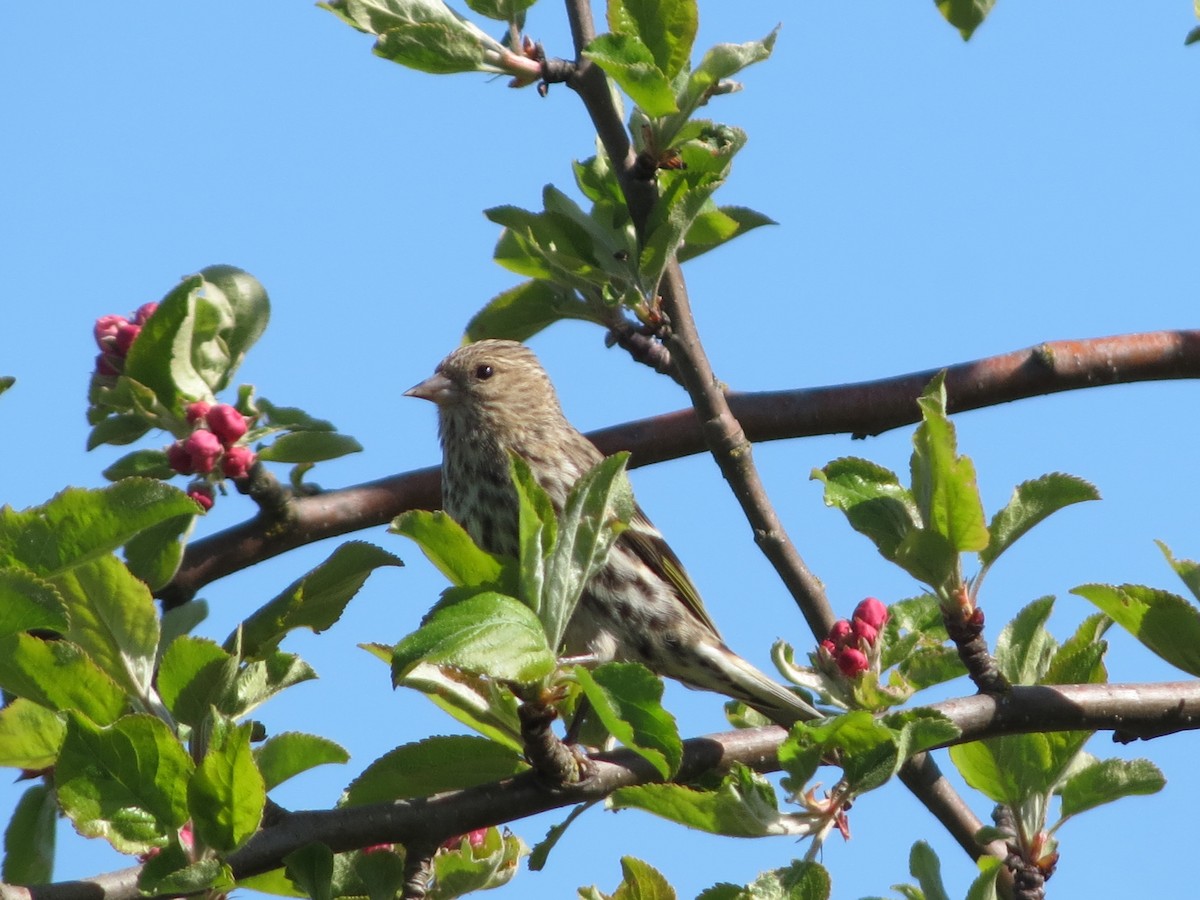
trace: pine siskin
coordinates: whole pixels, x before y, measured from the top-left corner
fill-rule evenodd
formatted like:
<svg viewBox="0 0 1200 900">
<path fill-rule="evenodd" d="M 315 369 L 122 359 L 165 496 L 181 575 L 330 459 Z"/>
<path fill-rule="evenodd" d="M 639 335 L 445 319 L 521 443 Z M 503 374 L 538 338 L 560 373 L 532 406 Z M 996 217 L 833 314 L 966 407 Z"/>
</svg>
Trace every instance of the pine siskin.
<svg viewBox="0 0 1200 900">
<path fill-rule="evenodd" d="M 445 511 L 463 526 L 479 546 L 497 554 L 518 554 L 518 503 L 510 475 L 509 453 L 522 457 L 559 512 L 577 479 L 603 458 L 599 450 L 566 420 L 548 376 L 531 350 L 514 341 L 484 340 L 455 350 L 440 363 L 433 375 L 405 393 L 437 404 L 443 451 L 442 490 Z M 618 538 L 604 567 L 590 581 L 568 626 L 564 642 L 567 652 L 607 660 L 635 661 L 691 687 L 710 690 L 741 700 L 781 725 L 821 716 L 795 693 L 777 684 L 725 646 L 680 561 L 638 508 L 635 525 Z"/>
</svg>

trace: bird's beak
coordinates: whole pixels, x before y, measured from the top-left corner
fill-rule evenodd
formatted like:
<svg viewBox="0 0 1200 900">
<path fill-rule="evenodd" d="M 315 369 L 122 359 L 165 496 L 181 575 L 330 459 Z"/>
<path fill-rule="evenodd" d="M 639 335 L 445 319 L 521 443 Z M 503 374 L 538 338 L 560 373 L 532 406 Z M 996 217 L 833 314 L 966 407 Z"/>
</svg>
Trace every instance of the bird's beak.
<svg viewBox="0 0 1200 900">
<path fill-rule="evenodd" d="M 436 372 L 432 376 L 414 386 L 405 392 L 403 396 L 414 397 L 427 400 L 441 406 L 451 402 L 456 398 L 458 393 L 452 381 L 440 372 Z"/>
</svg>

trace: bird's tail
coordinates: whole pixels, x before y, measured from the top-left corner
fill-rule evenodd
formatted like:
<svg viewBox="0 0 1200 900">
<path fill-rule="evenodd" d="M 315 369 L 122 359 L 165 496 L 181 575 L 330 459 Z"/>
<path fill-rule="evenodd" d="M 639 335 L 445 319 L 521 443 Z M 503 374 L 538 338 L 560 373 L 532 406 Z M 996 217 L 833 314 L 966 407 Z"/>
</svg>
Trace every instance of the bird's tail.
<svg viewBox="0 0 1200 900">
<path fill-rule="evenodd" d="M 722 693 L 745 703 L 785 728 L 799 721 L 821 718 L 824 715 L 794 692 L 777 683 L 747 661 L 722 644 L 704 644 L 697 648 L 699 666 L 679 679 L 693 686 Z"/>
</svg>

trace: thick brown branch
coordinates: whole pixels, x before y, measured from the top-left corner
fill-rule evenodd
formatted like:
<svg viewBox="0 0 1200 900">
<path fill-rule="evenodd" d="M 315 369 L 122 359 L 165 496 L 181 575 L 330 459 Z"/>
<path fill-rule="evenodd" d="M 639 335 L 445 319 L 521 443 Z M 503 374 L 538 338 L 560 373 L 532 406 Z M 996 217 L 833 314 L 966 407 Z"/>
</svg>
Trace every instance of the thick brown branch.
<svg viewBox="0 0 1200 900">
<path fill-rule="evenodd" d="M 329 810 L 288 812 L 227 859 L 236 877 L 243 878 L 279 867 L 282 857 L 316 840 L 338 852 L 381 843 L 433 842 L 474 829 L 512 821 L 555 808 L 606 797 L 617 788 L 662 780 L 655 769 L 635 754 L 621 750 L 594 758 L 595 772 L 583 783 L 549 789 L 532 773 L 498 782 L 424 798 Z M 1200 681 L 1151 684 L 1017 686 L 1002 697 L 977 695 L 930 705 L 961 728 L 959 743 L 1005 734 L 1070 730 L 1118 730 L 1149 733 L 1200 728 Z M 710 735 L 686 741 L 679 781 L 691 781 L 702 773 L 740 762 L 762 772 L 778 770 L 777 750 L 786 733 L 776 726 Z M 28 888 L 0 885 L 0 900 L 135 900 L 138 867 L 83 880 Z"/>
<path fill-rule="evenodd" d="M 1095 339 L 1049 342 L 1035 347 L 947 367 L 947 383 L 950 411 L 961 412 L 1058 392 L 1123 383 L 1200 378 L 1200 330 L 1154 332 Z M 405 510 L 440 506 L 439 469 L 432 467 L 310 497 L 296 498 L 292 503 L 293 524 L 284 529 L 268 518 L 257 518 L 190 544 L 175 580 L 158 595 L 172 605 L 185 601 L 208 583 L 304 544 L 386 523 Z M 915 399 L 937 371 L 933 369 L 887 379 L 843 385 L 773 392 L 730 394 L 730 407 L 752 442 L 842 433 L 873 435 L 918 421 Z M 605 454 L 630 449 L 635 468 L 705 451 L 702 429 L 694 410 L 689 408 L 592 432 L 589 436 Z"/>
</svg>

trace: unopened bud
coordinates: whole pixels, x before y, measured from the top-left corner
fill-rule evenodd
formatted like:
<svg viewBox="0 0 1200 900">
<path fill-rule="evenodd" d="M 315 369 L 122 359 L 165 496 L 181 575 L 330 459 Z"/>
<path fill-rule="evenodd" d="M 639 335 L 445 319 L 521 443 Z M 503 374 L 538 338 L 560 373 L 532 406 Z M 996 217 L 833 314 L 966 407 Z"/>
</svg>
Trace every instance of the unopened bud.
<svg viewBox="0 0 1200 900">
<path fill-rule="evenodd" d="M 255 453 L 246 446 L 239 445 L 228 448 L 222 461 L 222 473 L 229 478 L 241 478 L 247 476 L 256 459 Z"/>
<path fill-rule="evenodd" d="M 95 341 L 101 350 L 111 350 L 115 348 L 115 341 L 118 329 L 122 325 L 127 323 L 125 317 L 113 314 L 109 314 L 99 317 L 95 322 L 93 332 Z"/>
<path fill-rule="evenodd" d="M 869 662 L 865 654 L 855 648 L 845 648 L 837 655 L 837 663 L 840 671 L 847 677 L 854 677 L 866 671 L 869 667 Z"/>
<path fill-rule="evenodd" d="M 201 474 L 206 474 L 212 471 L 223 450 L 220 440 L 212 431 L 198 430 L 189 435 L 183 442 L 183 447 L 190 457 L 194 471 Z"/>
<path fill-rule="evenodd" d="M 217 404 L 208 411 L 206 417 L 208 426 L 226 447 L 230 447 L 247 432 L 247 425 L 245 417 L 233 407 L 227 404 Z"/>
<path fill-rule="evenodd" d="M 205 419 L 213 405 L 203 401 L 197 401 L 187 405 L 185 412 L 186 419 L 189 424 L 195 424 L 200 421 Z"/>
<path fill-rule="evenodd" d="M 853 614 L 854 619 L 862 621 L 877 631 L 887 622 L 889 615 L 886 605 L 874 597 L 868 597 L 859 603 Z"/>
<path fill-rule="evenodd" d="M 190 453 L 185 448 L 182 441 L 178 441 L 166 448 L 167 462 L 171 469 L 180 474 L 189 475 L 195 472 Z"/>
<path fill-rule="evenodd" d="M 141 326 L 133 323 L 126 322 L 118 327 L 115 340 L 116 350 L 119 354 L 123 356 L 127 355 L 131 347 L 141 330 Z"/>
<path fill-rule="evenodd" d="M 155 312 L 159 304 L 156 302 L 147 302 L 139 307 L 135 313 L 133 321 L 139 325 L 143 325 L 148 318 Z"/>
<path fill-rule="evenodd" d="M 206 512 L 210 510 L 214 504 L 215 497 L 211 486 L 206 482 L 194 482 L 188 487 L 187 496 L 199 505 Z"/>
</svg>

